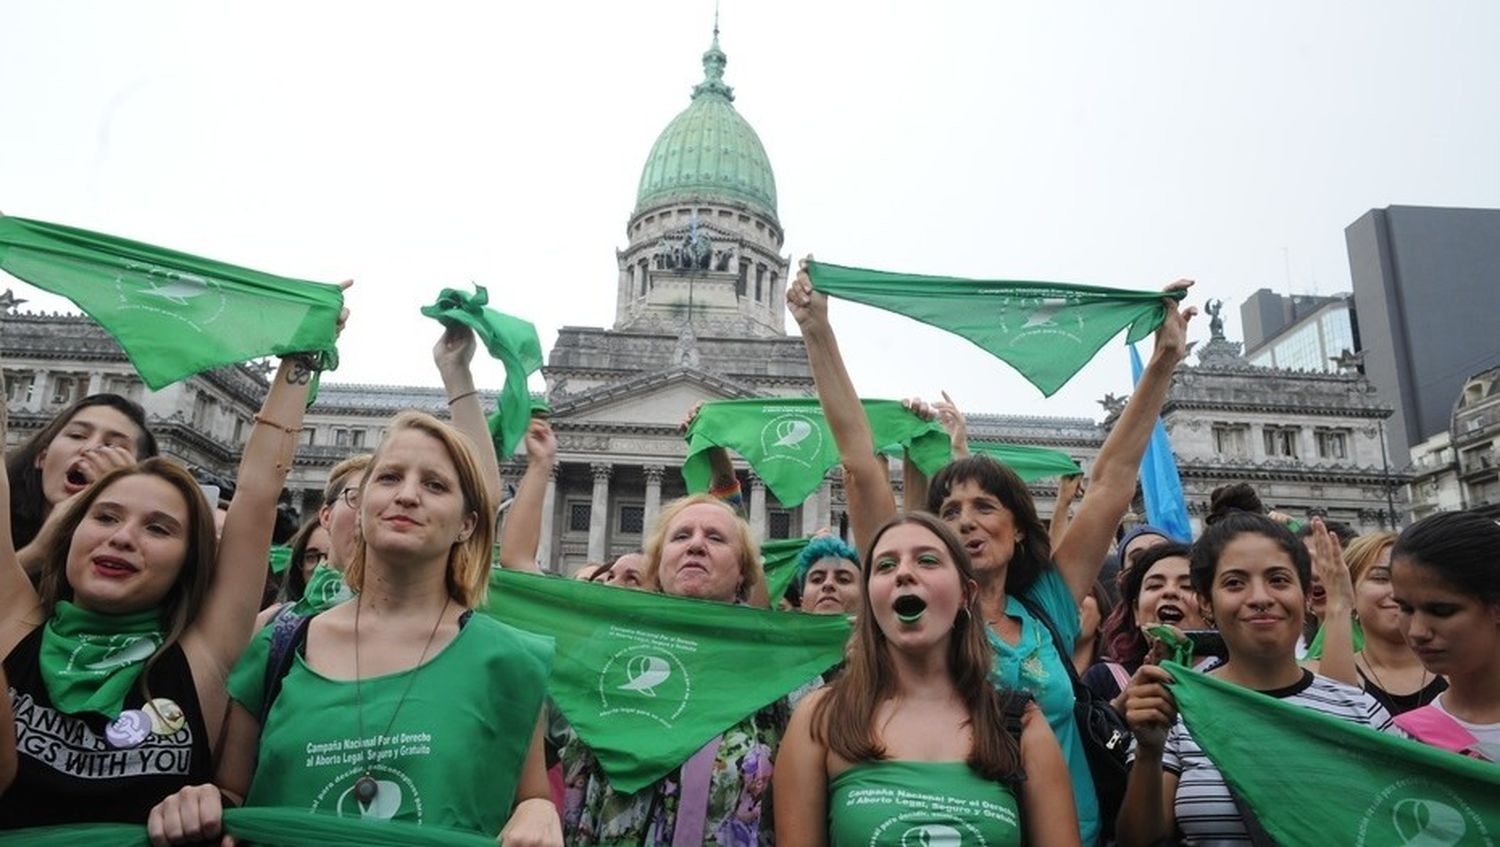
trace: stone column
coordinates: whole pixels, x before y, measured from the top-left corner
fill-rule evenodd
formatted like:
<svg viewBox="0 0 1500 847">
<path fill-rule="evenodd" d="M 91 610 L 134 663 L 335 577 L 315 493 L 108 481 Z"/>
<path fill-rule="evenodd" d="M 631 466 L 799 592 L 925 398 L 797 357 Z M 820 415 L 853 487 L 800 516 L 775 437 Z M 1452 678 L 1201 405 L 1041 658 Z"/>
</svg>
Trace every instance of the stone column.
<svg viewBox="0 0 1500 847">
<path fill-rule="evenodd" d="M 89 374 L 86 395 L 92 395 L 102 392 L 103 374 L 99 371 L 94 371 Z"/>
<path fill-rule="evenodd" d="M 665 469 L 663 465 L 646 465 L 642 468 L 645 478 L 645 501 L 643 511 L 643 537 L 648 535 L 652 532 L 660 512 L 661 498 L 661 485 Z"/>
<path fill-rule="evenodd" d="M 828 515 L 830 510 L 831 494 L 831 482 L 825 478 L 821 486 L 810 495 L 802 505 L 802 536 L 809 536 L 820 529 L 828 526 Z"/>
<path fill-rule="evenodd" d="M 554 520 L 557 480 L 561 468 L 561 464 L 554 464 L 550 472 L 544 495 L 542 510 L 540 535 L 537 553 L 539 565 L 543 571 L 554 572 L 558 570 L 557 563 L 553 561 Z"/>
<path fill-rule="evenodd" d="M 39 368 L 33 372 L 33 379 L 31 399 L 30 404 L 22 404 L 22 408 L 40 412 L 45 410 L 50 399 L 49 390 L 49 379 L 50 373 L 47 369 Z"/>
<path fill-rule="evenodd" d="M 749 524 L 753 535 L 758 541 L 765 540 L 767 536 L 767 523 L 766 490 L 763 480 L 751 470 L 749 474 L 750 490 L 750 511 Z"/>
<path fill-rule="evenodd" d="M 605 463 L 591 463 L 590 468 L 593 479 L 593 484 L 588 541 L 587 559 L 591 562 L 601 562 L 605 560 L 606 548 L 606 535 L 609 516 L 608 505 L 609 483 L 612 472 L 612 465 Z"/>
</svg>

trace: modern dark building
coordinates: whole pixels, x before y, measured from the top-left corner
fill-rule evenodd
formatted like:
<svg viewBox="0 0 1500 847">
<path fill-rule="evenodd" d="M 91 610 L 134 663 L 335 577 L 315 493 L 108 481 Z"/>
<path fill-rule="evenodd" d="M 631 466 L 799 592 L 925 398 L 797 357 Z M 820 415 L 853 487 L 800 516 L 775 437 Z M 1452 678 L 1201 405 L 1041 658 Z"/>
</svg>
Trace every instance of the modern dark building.
<svg viewBox="0 0 1500 847">
<path fill-rule="evenodd" d="M 1413 446 L 1450 427 L 1455 402 L 1470 376 L 1500 363 L 1500 210 L 1394 206 L 1371 210 L 1345 229 L 1366 376 L 1396 410 L 1385 427 L 1393 467 L 1406 466 Z"/>
<path fill-rule="evenodd" d="M 1328 296 L 1310 295 L 1285 295 L 1263 288 L 1251 295 L 1240 305 L 1246 359 L 1254 366 L 1290 370 L 1337 372 L 1345 368 L 1340 364 L 1345 353 L 1352 354 L 1360 349 L 1358 326 L 1352 294 L 1345 293 Z"/>
</svg>

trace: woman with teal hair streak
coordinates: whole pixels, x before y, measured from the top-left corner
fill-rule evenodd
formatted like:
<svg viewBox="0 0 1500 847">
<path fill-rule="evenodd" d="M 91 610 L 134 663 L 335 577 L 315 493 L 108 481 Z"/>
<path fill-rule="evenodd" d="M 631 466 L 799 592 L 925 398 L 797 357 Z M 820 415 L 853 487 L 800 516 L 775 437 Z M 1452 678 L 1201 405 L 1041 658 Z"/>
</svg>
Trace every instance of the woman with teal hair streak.
<svg viewBox="0 0 1500 847">
<path fill-rule="evenodd" d="M 860 606 L 862 591 L 861 575 L 858 555 L 854 548 L 836 536 L 825 535 L 813 538 L 799 555 L 794 583 L 800 588 L 800 611 L 814 614 L 855 614 Z"/>
</svg>

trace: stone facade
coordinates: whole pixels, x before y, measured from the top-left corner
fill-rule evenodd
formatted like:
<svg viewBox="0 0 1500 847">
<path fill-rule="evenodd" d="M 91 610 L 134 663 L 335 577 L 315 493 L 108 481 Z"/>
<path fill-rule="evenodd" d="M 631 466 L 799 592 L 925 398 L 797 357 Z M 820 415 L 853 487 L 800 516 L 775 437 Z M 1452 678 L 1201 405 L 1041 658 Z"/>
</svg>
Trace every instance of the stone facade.
<svg viewBox="0 0 1500 847">
<path fill-rule="evenodd" d="M 1252 483 L 1267 506 L 1300 518 L 1319 513 L 1364 532 L 1403 522 L 1407 476 L 1394 472 L 1382 450 L 1381 424 L 1391 413 L 1390 407 L 1379 401 L 1375 388 L 1356 372 L 1291 371 L 1253 367 L 1239 353 L 1239 346 L 1220 337 L 1208 342 L 1196 365 L 1183 365 L 1174 377 L 1162 417 L 1172 445 L 1195 530 L 1200 528 L 1214 487 L 1240 481 Z"/>
<path fill-rule="evenodd" d="M 1500 368 L 1490 368 L 1471 377 L 1466 381 L 1455 403 L 1450 430 L 1436 435 L 1413 449 L 1412 511 L 1414 520 L 1434 512 L 1465 508 L 1500 520 Z"/>
</svg>

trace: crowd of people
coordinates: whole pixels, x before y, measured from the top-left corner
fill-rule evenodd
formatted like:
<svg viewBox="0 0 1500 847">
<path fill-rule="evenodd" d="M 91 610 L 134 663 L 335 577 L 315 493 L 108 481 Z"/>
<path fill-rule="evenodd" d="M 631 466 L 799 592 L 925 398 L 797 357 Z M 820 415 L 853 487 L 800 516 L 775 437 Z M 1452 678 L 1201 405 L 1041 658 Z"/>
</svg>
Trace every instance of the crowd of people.
<svg viewBox="0 0 1500 847">
<path fill-rule="evenodd" d="M 544 418 L 533 419 L 523 440 L 528 466 L 502 516 L 499 461 L 468 367 L 477 347 L 471 330 L 446 327 L 432 353 L 450 403 L 451 423 L 414 411 L 396 416 L 373 454 L 350 456 L 330 471 L 319 512 L 294 534 L 285 575 L 268 591 L 267 556 L 308 393 L 311 359 L 284 356 L 250 434 L 222 524 L 193 475 L 161 456 L 139 405 L 116 395 L 92 395 L 69 407 L 8 455 L 0 532 L 0 651 L 8 697 L 0 699 L 0 829 L 106 822 L 145 824 L 153 845 L 219 839 L 232 807 L 276 807 L 484 834 L 509 847 L 538 845 L 1257 844 L 1254 819 L 1178 713 L 1166 660 L 1189 642 L 1197 671 L 1305 709 L 1495 764 L 1500 753 L 1500 524 L 1468 512 L 1437 514 L 1403 530 L 1355 536 L 1315 518 L 1304 524 L 1266 509 L 1248 484 L 1216 491 L 1202 534 L 1190 542 L 1149 526 L 1124 527 L 1143 455 L 1186 344 L 1192 310 L 1169 298 L 1150 361 L 1093 464 L 1075 508 L 1071 479 L 1049 523 L 1011 468 L 969 450 L 962 417 L 949 398 L 907 405 L 948 429 L 955 459 L 929 478 L 907 461 L 898 501 L 819 293 L 802 272 L 786 292 L 841 461 L 849 531 L 815 536 L 798 556 L 786 600 L 771 595 L 728 451 L 714 448 L 710 490 L 665 504 L 640 551 L 577 571 L 583 581 L 710 603 L 852 619 L 844 660 L 794 691 L 747 713 L 646 788 L 618 790 L 596 752 L 547 696 L 554 644 L 482 611 L 493 567 L 542 574 L 556 568 L 536 559 L 557 442 Z"/>
</svg>

